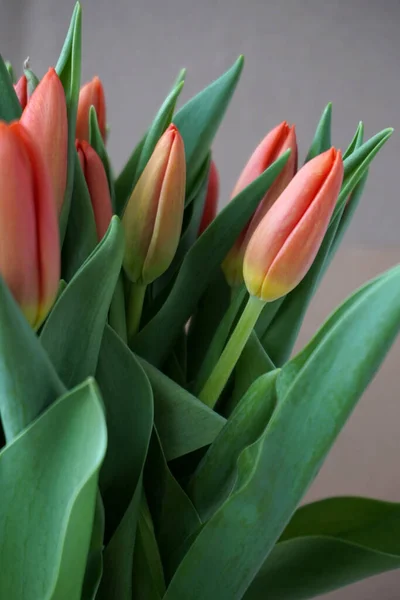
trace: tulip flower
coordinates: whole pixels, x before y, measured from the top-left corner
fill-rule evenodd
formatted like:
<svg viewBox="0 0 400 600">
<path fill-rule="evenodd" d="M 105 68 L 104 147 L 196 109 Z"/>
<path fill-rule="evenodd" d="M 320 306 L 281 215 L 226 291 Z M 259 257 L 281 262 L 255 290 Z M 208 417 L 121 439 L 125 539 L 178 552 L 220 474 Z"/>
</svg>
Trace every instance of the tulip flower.
<svg viewBox="0 0 400 600">
<path fill-rule="evenodd" d="M 182 226 L 185 191 L 185 158 L 183 141 L 176 126 L 172 124 L 161 137 L 130 197 L 122 221 L 126 236 L 126 249 L 124 268 L 131 281 L 149 284 L 162 274 L 171 263 L 178 245 Z"/>
<path fill-rule="evenodd" d="M 25 75 L 22 75 L 18 81 L 14 86 L 15 91 L 19 101 L 22 108 L 23 110 L 26 106 L 28 101 L 28 84 L 27 79 Z"/>
<path fill-rule="evenodd" d="M 232 287 L 239 286 L 243 281 L 243 261 L 246 248 L 248 243 L 258 224 L 294 176 L 297 168 L 297 145 L 295 127 L 291 127 L 284 121 L 270 132 L 263 140 L 256 149 L 249 160 L 237 182 L 232 194 L 232 198 L 236 196 L 258 177 L 286 151 L 290 148 L 291 152 L 288 160 L 283 169 L 261 201 L 253 216 L 242 231 L 235 243 L 223 262 L 222 267 L 228 284 Z"/>
<path fill-rule="evenodd" d="M 106 109 L 104 89 L 100 79 L 96 76 L 82 87 L 80 91 L 77 114 L 76 129 L 76 138 L 89 142 L 89 115 L 90 107 L 94 106 L 96 113 L 100 131 L 104 141 L 106 140 Z"/>
<path fill-rule="evenodd" d="M 58 221 L 50 174 L 37 145 L 22 124 L 18 123 L 7 124 L 0 122 L 0 240 L 0 272 L 30 324 L 36 329 L 40 326 L 50 309 L 56 297 L 60 275 L 60 258 Z"/>
<path fill-rule="evenodd" d="M 101 240 L 107 230 L 112 217 L 112 206 L 107 177 L 103 164 L 99 156 L 89 143 L 84 140 L 80 141 L 76 140 L 76 146 L 82 170 L 84 174 L 91 200 L 95 220 L 98 239 Z"/>
<path fill-rule="evenodd" d="M 259 223 L 248 244 L 245 255 L 243 269 L 245 282 L 250 295 L 248 302 L 232 334 L 212 372 L 200 393 L 199 398 L 210 407 L 214 407 L 245 346 L 266 302 L 270 302 L 288 293 L 299 284 L 312 264 L 324 237 L 340 191 L 343 177 L 343 163 L 340 151 L 333 148 L 311 160 L 299 171 Z"/>
<path fill-rule="evenodd" d="M 125 233 L 126 248 L 123 266 L 128 279 L 132 281 L 128 312 L 128 332 L 131 337 L 139 327 L 146 286 L 164 273 L 171 263 L 178 246 L 182 226 L 185 195 L 186 171 L 184 144 L 181 136 L 175 125 L 171 124 L 159 140 L 128 201 L 122 221 Z"/>
<path fill-rule="evenodd" d="M 67 159 L 68 127 L 66 101 L 63 86 L 55 70 L 50 68 L 31 96 L 21 117 L 20 121 L 29 131 L 39 147 L 50 172 L 56 206 L 60 215 L 64 198 L 67 175 Z"/>
<path fill-rule="evenodd" d="M 217 211 L 217 207 L 219 192 L 219 176 L 217 168 L 214 161 L 211 161 L 208 184 L 203 212 L 198 234 L 199 237 L 215 218 Z"/>
<path fill-rule="evenodd" d="M 244 279 L 250 294 L 269 302 L 286 294 L 299 284 L 312 264 L 325 234 L 341 187 L 343 176 L 343 163 L 340 151 L 333 148 L 308 162 L 296 175 L 257 227 L 247 247 L 244 262 Z"/>
</svg>

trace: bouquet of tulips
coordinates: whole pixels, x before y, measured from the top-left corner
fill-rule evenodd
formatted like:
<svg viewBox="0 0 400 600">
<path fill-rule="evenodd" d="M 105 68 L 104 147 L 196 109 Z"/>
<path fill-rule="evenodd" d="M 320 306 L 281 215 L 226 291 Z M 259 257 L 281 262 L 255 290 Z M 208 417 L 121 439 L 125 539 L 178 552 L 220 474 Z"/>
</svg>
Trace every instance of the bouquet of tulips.
<svg viewBox="0 0 400 600">
<path fill-rule="evenodd" d="M 379 366 L 400 328 L 400 267 L 395 267 L 358 289 L 331 316 L 301 352 L 292 357 L 295 340 L 311 298 L 335 254 L 360 199 L 372 160 L 393 132 L 387 128 L 365 142 L 361 123 L 344 154 L 331 146 L 331 105 L 324 110 L 304 164 L 299 166 L 295 128 L 283 122 L 266 135 L 247 162 L 227 206 L 217 216 L 218 172 L 211 154 L 213 140 L 244 66 L 242 57 L 218 79 L 176 111 L 185 76 L 183 71 L 118 177 L 113 173 L 106 147 L 107 128 L 104 92 L 98 77 L 80 88 L 81 44 L 81 7 L 77 5 L 58 61 L 40 81 L 27 64 L 16 84 L 11 65 L 0 59 L 0 408 L 2 441 L 0 455 L 0 599 L 11 600 L 298 600 L 312 597 L 369 576 L 400 566 L 400 505 L 366 498 L 337 497 L 298 507 L 344 423 Z"/>
</svg>

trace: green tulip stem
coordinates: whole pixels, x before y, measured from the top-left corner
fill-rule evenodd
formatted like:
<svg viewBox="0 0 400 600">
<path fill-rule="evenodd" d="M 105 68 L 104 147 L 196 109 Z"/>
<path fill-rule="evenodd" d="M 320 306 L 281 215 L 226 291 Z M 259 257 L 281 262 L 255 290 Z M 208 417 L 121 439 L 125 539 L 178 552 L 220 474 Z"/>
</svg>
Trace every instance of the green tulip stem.
<svg viewBox="0 0 400 600">
<path fill-rule="evenodd" d="M 131 283 L 129 293 L 127 319 L 128 337 L 130 341 L 139 330 L 143 307 L 143 306 L 147 284 Z"/>
<path fill-rule="evenodd" d="M 208 407 L 214 408 L 215 405 L 229 378 L 238 360 L 264 306 L 265 302 L 254 296 L 250 296 L 245 308 L 224 350 L 199 395 L 200 400 L 204 402 Z"/>
</svg>

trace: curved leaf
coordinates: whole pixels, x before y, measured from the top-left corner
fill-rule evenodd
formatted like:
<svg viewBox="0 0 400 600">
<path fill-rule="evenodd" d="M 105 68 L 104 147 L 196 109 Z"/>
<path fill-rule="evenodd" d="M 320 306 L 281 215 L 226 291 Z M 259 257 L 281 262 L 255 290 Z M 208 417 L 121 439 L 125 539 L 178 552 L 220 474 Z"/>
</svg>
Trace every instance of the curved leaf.
<svg viewBox="0 0 400 600">
<path fill-rule="evenodd" d="M 100 583 L 103 570 L 103 555 L 102 557 L 104 535 L 105 521 L 104 507 L 100 493 L 98 491 L 97 496 L 94 520 L 92 531 L 92 535 L 88 555 L 82 592 L 81 600 L 95 600 Z"/>
<path fill-rule="evenodd" d="M 68 387 L 78 384 L 88 376 L 94 375 L 108 312 L 121 267 L 124 249 L 123 233 L 118 217 L 114 216 L 107 232 L 101 241 L 73 278 L 56 303 L 41 332 L 40 339 L 63 383 Z"/>
<path fill-rule="evenodd" d="M 234 487 L 237 477 L 236 462 L 242 450 L 257 440 L 265 429 L 270 419 L 276 404 L 276 395 L 275 384 L 278 370 L 261 376 L 252 384 L 201 461 L 189 485 L 189 494 L 203 521 L 207 520 L 224 502 Z"/>
<path fill-rule="evenodd" d="M 179 457 L 210 444 L 225 425 L 225 419 L 212 410 L 149 363 L 139 358 L 140 362 L 150 381 L 154 396 L 155 422 L 165 455 L 168 461 Z"/>
<path fill-rule="evenodd" d="M 152 436 L 146 465 L 145 476 L 146 493 L 153 518 L 155 531 L 161 554 L 167 581 L 171 578 L 182 557 L 181 553 L 188 539 L 194 534 L 199 531 L 202 525 L 200 518 L 191 501 L 169 470 L 165 456 L 156 429 Z"/>
<path fill-rule="evenodd" d="M 277 600 L 301 600 L 315 597 L 376 574 L 400 567 L 400 505 L 366 498 L 345 497 L 327 499 L 304 506 L 297 511 L 244 597 L 247 600 L 266 600 L 271 597 Z"/>
<path fill-rule="evenodd" d="M 228 499 L 206 524 L 190 548 L 178 569 L 166 593 L 165 600 L 201 600 L 215 597 L 224 600 L 241 598 L 274 546 L 302 497 L 318 471 L 326 455 L 360 396 L 370 381 L 400 329 L 400 267 L 396 267 L 367 286 L 347 301 L 327 322 L 318 337 L 319 344 L 312 342 L 300 357 L 300 364 L 292 371 L 290 362 L 277 377 L 278 404 L 264 433 L 258 440 L 242 452 L 238 461 L 238 477 L 234 490 Z M 213 578 L 205 576 L 212 568 Z M 281 377 L 285 385 L 279 385 Z"/>
<path fill-rule="evenodd" d="M 9 442 L 28 425 L 65 391 L 65 389 L 41 344 L 19 308 L 15 302 L 8 288 L 0 276 L 0 410 L 2 423 L 6 439 Z"/>
<path fill-rule="evenodd" d="M 2 575 L 0 579 L 0 597 L 27 600 L 38 598 L 53 600 L 80 600 L 95 511 L 98 472 L 105 453 L 107 434 L 101 402 L 96 385 L 90 380 L 62 397 L 0 453 L 0 483 L 2 491 L 0 502 L 0 529 L 8 535 L 3 535 L 0 544 L 0 556 L 2 567 Z"/>
<path fill-rule="evenodd" d="M 151 387 L 146 375 L 134 356 L 112 330 L 106 325 L 104 340 L 104 351 L 97 375 L 101 380 L 105 394 L 106 410 L 109 419 L 108 424 L 110 435 L 110 452 L 106 459 L 104 470 L 101 475 L 101 482 L 109 509 L 115 511 L 120 518 L 119 524 L 115 517 L 111 517 L 116 528 L 104 551 L 104 571 L 96 600 L 108 600 L 113 597 L 122 600 L 132 600 L 133 587 L 132 580 L 132 572 L 136 533 L 142 493 L 142 475 L 153 423 L 153 400 Z M 121 362 L 120 370 L 114 372 L 109 369 L 109 363 L 104 364 L 108 356 L 117 369 L 118 358 Z M 129 496 L 129 503 L 123 515 L 120 514 Z M 122 456 L 124 452 L 128 453 L 126 459 Z M 117 496 L 112 498 L 113 490 Z M 117 355 L 112 358 L 113 350 Z M 123 490 L 123 481 L 127 489 Z M 117 464 L 120 459 L 123 464 Z M 121 422 L 125 417 L 126 423 Z"/>
<path fill-rule="evenodd" d="M 138 361 L 114 331 L 106 324 L 102 341 L 96 373 L 96 379 L 100 388 L 104 402 L 108 433 L 108 446 L 106 456 L 100 474 L 100 488 L 107 516 L 106 531 L 106 542 L 114 534 L 130 503 L 138 482 L 138 475 L 149 440 L 149 431 L 153 418 L 152 402 L 148 407 L 149 383 Z"/>
<path fill-rule="evenodd" d="M 239 79 L 243 66 L 244 59 L 241 55 L 233 66 L 219 78 L 185 104 L 174 117 L 173 121 L 178 128 L 184 140 L 187 169 L 187 190 L 190 196 L 190 190 L 209 151 L 214 137 L 226 111 Z"/>
</svg>

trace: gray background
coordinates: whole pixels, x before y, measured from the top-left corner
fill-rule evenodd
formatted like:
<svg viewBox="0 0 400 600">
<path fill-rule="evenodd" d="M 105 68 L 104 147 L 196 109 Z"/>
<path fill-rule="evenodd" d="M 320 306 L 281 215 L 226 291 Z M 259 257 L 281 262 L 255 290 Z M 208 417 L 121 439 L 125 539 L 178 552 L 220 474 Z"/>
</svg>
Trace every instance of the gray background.
<svg viewBox="0 0 400 600">
<path fill-rule="evenodd" d="M 222 179 L 221 203 L 226 202 L 237 177 L 252 150 L 269 129 L 284 119 L 296 123 L 301 157 L 305 155 L 321 111 L 329 100 L 334 106 L 334 143 L 344 149 L 361 119 L 365 121 L 367 136 L 388 125 L 400 130 L 400 43 L 399 39 L 400 7 L 398 0 L 274 0 L 169 0 L 83 0 L 84 15 L 83 68 L 84 81 L 97 73 L 105 83 L 110 131 L 109 148 L 117 171 L 146 128 L 181 66 L 189 68 L 184 97 L 188 98 L 229 67 L 240 52 L 246 55 L 246 63 L 241 82 L 214 146 L 214 154 Z M 341 494 L 361 494 L 400 501 L 400 487 L 398 467 L 400 416 L 398 372 L 400 348 L 397 344 L 345 428 L 308 495 L 308 499 Z M 316 297 L 300 337 L 299 347 L 308 339 L 337 303 L 368 278 L 398 262 L 400 254 L 400 204 L 398 180 L 400 156 L 400 135 L 396 133 L 374 163 L 363 201 L 342 249 Z M 73 5 L 71 0 L 2 0 L 0 28 L 1 52 L 13 61 L 16 69 L 29 54 L 32 67 L 40 76 L 56 59 L 65 35 Z M 393 572 L 324 596 L 331 600 L 399 600 L 400 572 Z"/>
</svg>

